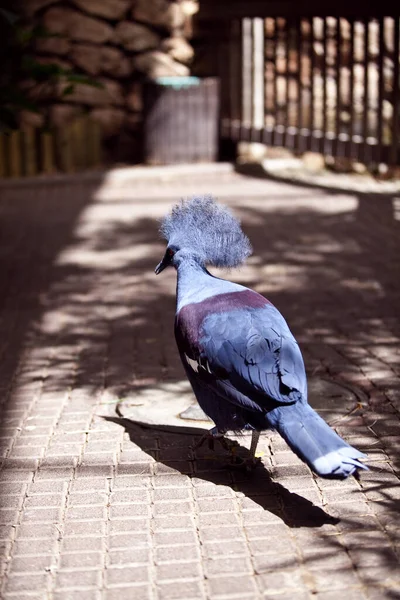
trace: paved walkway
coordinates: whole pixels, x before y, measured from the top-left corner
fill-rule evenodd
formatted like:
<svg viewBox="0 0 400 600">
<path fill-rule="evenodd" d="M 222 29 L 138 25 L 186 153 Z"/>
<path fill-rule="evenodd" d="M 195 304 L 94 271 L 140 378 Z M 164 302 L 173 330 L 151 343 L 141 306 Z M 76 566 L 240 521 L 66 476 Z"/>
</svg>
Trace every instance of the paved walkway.
<svg viewBox="0 0 400 600">
<path fill-rule="evenodd" d="M 250 600 L 265 597 L 283 600 L 400 599 L 399 539 L 400 327 L 400 198 L 334 193 L 247 177 L 222 169 L 214 174 L 192 173 L 146 177 L 116 174 L 100 179 L 90 178 L 0 187 L 0 353 L 0 387 L 2 407 L 0 492 L 1 598 L 8 599 Z M 173 338 L 175 275 L 171 270 L 155 278 L 153 270 L 165 247 L 157 238 L 157 221 L 180 196 L 211 191 L 238 212 L 256 251 L 246 267 L 229 275 L 267 295 L 285 314 L 302 347 L 311 380 L 325 378 L 348 384 L 358 391 L 359 402 L 335 405 L 333 397 L 318 406 L 346 439 L 368 454 L 371 470 L 343 483 L 314 478 L 274 433 L 263 436 L 263 464 L 251 477 L 225 469 L 219 449 L 216 460 L 209 459 L 209 449 L 191 450 L 195 432 L 142 428 L 117 415 L 117 404 L 139 405 L 150 398 L 186 389 Z"/>
</svg>

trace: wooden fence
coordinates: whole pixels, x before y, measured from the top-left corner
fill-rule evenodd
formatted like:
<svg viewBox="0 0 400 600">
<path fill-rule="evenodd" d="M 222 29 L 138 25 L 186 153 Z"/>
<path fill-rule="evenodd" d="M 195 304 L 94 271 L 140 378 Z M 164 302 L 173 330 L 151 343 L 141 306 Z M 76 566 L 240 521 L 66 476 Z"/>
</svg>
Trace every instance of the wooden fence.
<svg viewBox="0 0 400 600">
<path fill-rule="evenodd" d="M 343 157 L 369 164 L 400 165 L 400 134 L 399 125 L 400 101 L 399 78 L 399 17 L 392 17 L 301 17 L 287 16 L 231 18 L 226 39 L 221 45 L 220 75 L 221 79 L 221 125 L 222 137 L 237 141 L 252 141 L 274 146 L 283 146 L 300 153 L 309 150 L 335 157 Z"/>
<path fill-rule="evenodd" d="M 31 176 L 58 172 L 69 173 L 77 172 L 92 167 L 100 166 L 102 161 L 101 141 L 101 130 L 100 125 L 87 117 L 82 117 L 63 127 L 52 130 L 42 130 L 37 128 L 26 126 L 21 130 L 0 134 L 0 178 Z"/>
</svg>

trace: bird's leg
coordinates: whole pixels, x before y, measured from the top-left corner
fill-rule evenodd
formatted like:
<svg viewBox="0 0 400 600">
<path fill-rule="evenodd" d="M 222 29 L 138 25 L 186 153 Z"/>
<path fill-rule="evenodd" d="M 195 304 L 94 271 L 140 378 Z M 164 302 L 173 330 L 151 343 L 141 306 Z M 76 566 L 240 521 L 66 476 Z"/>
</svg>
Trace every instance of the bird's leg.
<svg viewBox="0 0 400 600">
<path fill-rule="evenodd" d="M 252 436 L 250 448 L 250 459 L 255 460 L 255 455 L 260 435 L 260 431 L 253 430 L 252 432 Z"/>
<path fill-rule="evenodd" d="M 208 431 L 203 435 L 202 435 L 200 439 L 193 447 L 193 449 L 197 449 L 201 447 L 207 440 L 209 448 L 212 450 L 214 449 L 214 443 L 215 439 L 217 439 L 223 435 L 218 431 L 217 427 L 214 427 Z"/>
<path fill-rule="evenodd" d="M 250 456 L 244 459 L 235 456 L 233 451 L 232 454 L 232 462 L 231 466 L 235 468 L 241 469 L 245 469 L 247 471 L 251 471 L 257 466 L 261 459 L 255 456 L 256 450 L 260 435 L 260 431 L 252 430 L 252 436 L 251 443 L 249 452 Z"/>
<path fill-rule="evenodd" d="M 199 448 L 207 441 L 208 442 L 208 446 L 210 450 L 214 450 L 214 444 L 216 440 L 218 441 L 225 450 L 230 451 L 232 450 L 232 446 L 236 444 L 224 438 L 224 434 L 219 431 L 216 426 L 214 427 L 204 434 L 200 439 L 193 447 L 194 451 Z"/>
</svg>

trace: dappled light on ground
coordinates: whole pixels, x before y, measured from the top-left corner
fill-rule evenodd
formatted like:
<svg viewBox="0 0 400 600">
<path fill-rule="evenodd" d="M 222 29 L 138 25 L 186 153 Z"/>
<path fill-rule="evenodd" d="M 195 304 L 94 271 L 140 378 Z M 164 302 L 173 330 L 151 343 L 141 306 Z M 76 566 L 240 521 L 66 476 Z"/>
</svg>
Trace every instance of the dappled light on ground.
<svg viewBox="0 0 400 600">
<path fill-rule="evenodd" d="M 348 593 L 350 598 L 394 598 L 400 584 L 397 558 L 399 494 L 399 389 L 400 223 L 396 218 L 396 198 L 345 194 L 297 187 L 233 174 L 135 177 L 121 170 L 93 182 L 38 183 L 35 190 L 11 185 L 1 190 L 0 223 L 4 241 L 0 256 L 5 281 L 1 293 L 1 381 L 2 405 L 0 499 L 4 531 L 4 596 L 12 598 L 34 574 L 39 589 L 57 590 L 61 597 L 104 588 L 107 598 L 117 598 L 126 589 L 163 598 L 171 581 L 162 569 L 183 561 L 187 566 L 186 584 L 197 598 L 219 598 L 221 589 L 230 597 L 229 577 L 244 587 L 243 598 L 265 593 L 310 598 L 309 594 Z M 179 431 L 162 431 L 155 425 L 144 429 L 116 411 L 119 406 L 135 408 L 138 416 L 141 404 L 160 406 L 167 420 L 171 405 L 178 413 L 193 401 L 175 346 L 173 327 L 175 308 L 175 274 L 171 269 L 156 277 L 153 272 L 166 247 L 158 235 L 158 221 L 180 197 L 211 191 L 239 215 L 255 250 L 246 267 L 230 272 L 212 271 L 263 292 L 282 311 L 301 346 L 310 378 L 334 380 L 353 388 L 355 400 L 335 404 L 334 395 L 318 404 L 346 440 L 368 454 L 370 471 L 344 482 L 316 479 L 273 432 L 261 437 L 262 464 L 251 476 L 227 469 L 223 450 L 192 449 L 196 436 L 186 422 Z M 52 552 L 32 551 L 24 544 L 31 526 L 43 527 L 38 546 L 54 543 Z M 78 579 L 85 567 L 78 560 L 89 560 L 88 571 L 102 575 L 88 584 Z M 237 439 L 242 454 L 250 442 L 245 435 Z"/>
</svg>

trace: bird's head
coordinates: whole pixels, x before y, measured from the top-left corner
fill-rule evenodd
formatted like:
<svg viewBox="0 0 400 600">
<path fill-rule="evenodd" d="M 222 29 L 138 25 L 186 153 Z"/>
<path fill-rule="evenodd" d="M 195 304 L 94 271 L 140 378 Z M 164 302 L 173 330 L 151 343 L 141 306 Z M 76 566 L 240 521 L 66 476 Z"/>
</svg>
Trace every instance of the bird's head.
<svg viewBox="0 0 400 600">
<path fill-rule="evenodd" d="M 239 222 L 227 208 L 216 203 L 212 195 L 206 195 L 183 200 L 179 204 L 175 205 L 170 213 L 161 222 L 160 233 L 167 241 L 168 245 L 164 257 L 155 270 L 157 275 L 169 266 L 178 266 L 181 262 L 190 258 L 195 259 L 199 264 L 221 267 L 234 267 L 240 265 L 251 254 L 252 250 L 249 240 L 242 230 Z"/>
</svg>

